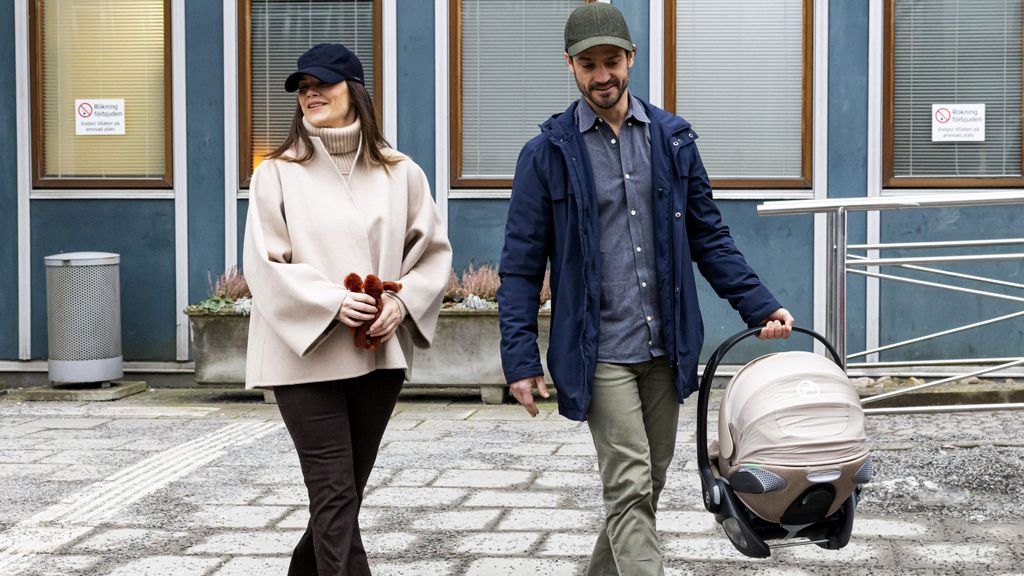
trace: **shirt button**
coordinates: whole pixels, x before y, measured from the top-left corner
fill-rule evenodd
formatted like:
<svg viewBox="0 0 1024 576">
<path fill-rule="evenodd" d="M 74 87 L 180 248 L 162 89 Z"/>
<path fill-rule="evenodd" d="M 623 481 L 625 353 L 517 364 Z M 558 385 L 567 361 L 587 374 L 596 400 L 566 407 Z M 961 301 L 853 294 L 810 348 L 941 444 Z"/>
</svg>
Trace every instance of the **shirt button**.
<svg viewBox="0 0 1024 576">
<path fill-rule="evenodd" d="M 653 320 L 653 317 L 651 316 L 647 316 L 646 319 L 649 323 L 650 322 Z"/>
<path fill-rule="evenodd" d="M 647 283 L 645 282 L 641 282 L 641 286 L 645 288 L 647 285 Z"/>
<path fill-rule="evenodd" d="M 610 140 L 611 144 L 616 144 L 616 138 L 615 140 L 614 138 Z"/>
<path fill-rule="evenodd" d="M 624 174 L 625 179 L 630 179 L 630 175 L 629 173 L 625 173 L 625 176 Z"/>
<path fill-rule="evenodd" d="M 681 212 L 675 212 L 674 217 L 677 219 L 681 218 Z"/>
<path fill-rule="evenodd" d="M 634 216 L 636 215 L 636 211 L 634 210 L 630 210 L 630 215 Z"/>
<path fill-rule="evenodd" d="M 632 122 L 630 121 L 631 122 L 627 122 L 627 126 L 632 126 Z"/>
<path fill-rule="evenodd" d="M 653 345 L 653 341 L 651 340 L 649 340 L 648 343 L 649 346 L 652 346 Z"/>
<path fill-rule="evenodd" d="M 642 251 L 641 247 L 637 246 L 639 247 L 636 247 L 636 252 L 640 252 Z"/>
</svg>

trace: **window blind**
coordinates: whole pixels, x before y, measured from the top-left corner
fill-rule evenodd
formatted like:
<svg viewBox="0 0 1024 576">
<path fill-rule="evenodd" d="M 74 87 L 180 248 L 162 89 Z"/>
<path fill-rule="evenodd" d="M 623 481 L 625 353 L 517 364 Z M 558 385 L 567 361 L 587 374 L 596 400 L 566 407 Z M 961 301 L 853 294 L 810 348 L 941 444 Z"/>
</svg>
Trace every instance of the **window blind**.
<svg viewBox="0 0 1024 576">
<path fill-rule="evenodd" d="M 564 60 L 564 25 L 571 11 L 582 4 L 582 0 L 522 0 L 514 2 L 499 0 L 461 0 L 461 17 L 461 152 L 462 178 L 511 179 L 519 152 L 526 141 L 538 134 L 538 125 L 555 113 L 562 111 L 580 95 Z"/>
<path fill-rule="evenodd" d="M 282 143 L 287 135 L 296 105 L 296 94 L 284 92 L 284 82 L 288 75 L 295 71 L 297 58 L 315 44 L 327 42 L 343 44 L 358 56 L 363 66 L 365 86 L 372 99 L 374 95 L 374 12 L 372 0 L 251 0 L 251 109 L 252 169 L 256 167 L 268 153 Z"/>
<path fill-rule="evenodd" d="M 168 169 L 166 165 L 166 84 L 165 26 L 167 16 L 163 0 L 45 0 L 37 4 L 41 27 L 39 63 L 41 76 L 42 143 L 41 173 L 44 178 L 144 179 L 165 177 Z M 76 100 L 124 99 L 124 135 L 77 135 Z"/>
<path fill-rule="evenodd" d="M 893 176 L 898 177 L 1001 177 L 1021 175 L 1021 131 L 1022 9 L 1020 0 L 915 0 L 896 2 L 894 11 L 893 144 Z M 932 104 L 985 104 L 985 142 L 932 142 Z"/>
<path fill-rule="evenodd" d="M 781 179 L 802 177 L 803 43 L 804 26 L 803 17 L 803 0 L 674 0 L 676 4 L 676 48 L 675 111 L 689 121 L 700 136 L 700 153 L 711 178 Z"/>
</svg>

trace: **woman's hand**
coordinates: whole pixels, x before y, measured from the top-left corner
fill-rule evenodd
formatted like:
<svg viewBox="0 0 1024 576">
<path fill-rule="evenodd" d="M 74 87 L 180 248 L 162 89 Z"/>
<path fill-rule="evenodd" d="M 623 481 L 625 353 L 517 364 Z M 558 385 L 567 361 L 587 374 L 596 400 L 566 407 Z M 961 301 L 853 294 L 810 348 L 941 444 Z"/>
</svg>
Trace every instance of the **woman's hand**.
<svg viewBox="0 0 1024 576">
<path fill-rule="evenodd" d="M 367 321 L 372 320 L 374 315 L 377 311 L 374 298 L 364 293 L 352 292 L 348 292 L 344 300 L 341 307 L 335 317 L 345 325 L 354 328 L 359 327 Z"/>
<path fill-rule="evenodd" d="M 758 339 L 766 339 L 787 338 L 790 336 L 794 322 L 793 316 L 784 308 L 780 308 L 768 316 L 762 323 L 766 325 L 758 334 Z"/>
<path fill-rule="evenodd" d="M 369 328 L 368 335 L 372 337 L 381 337 L 381 343 L 387 342 L 394 334 L 398 327 L 404 319 L 404 311 L 401 305 L 397 299 L 385 293 L 382 297 L 383 306 L 382 311 L 376 322 Z"/>
</svg>

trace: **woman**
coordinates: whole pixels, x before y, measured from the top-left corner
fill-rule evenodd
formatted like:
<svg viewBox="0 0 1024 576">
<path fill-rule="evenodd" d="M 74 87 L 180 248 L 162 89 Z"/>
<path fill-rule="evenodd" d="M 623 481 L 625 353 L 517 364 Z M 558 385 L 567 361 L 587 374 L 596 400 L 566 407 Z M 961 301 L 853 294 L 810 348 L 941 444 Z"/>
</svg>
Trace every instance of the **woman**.
<svg viewBox="0 0 1024 576">
<path fill-rule="evenodd" d="M 244 270 L 254 297 L 248 344 L 246 387 L 271 387 L 298 454 L 310 502 L 310 522 L 293 553 L 289 575 L 360 576 L 371 574 L 357 523 L 360 504 L 386 426 L 411 365 L 413 345 L 429 347 L 451 266 L 451 249 L 422 170 L 407 157 L 389 147 L 379 129 L 358 58 L 341 44 L 317 44 L 298 59 L 298 70 L 287 78 L 285 89 L 299 94 L 288 138 L 253 172 L 244 247 Z M 379 317 L 369 327 L 369 336 L 382 339 L 375 351 L 355 347 L 352 330 L 372 320 L 377 311 L 374 298 L 342 286 L 349 273 L 401 282 L 400 293 L 384 293 Z"/>
</svg>

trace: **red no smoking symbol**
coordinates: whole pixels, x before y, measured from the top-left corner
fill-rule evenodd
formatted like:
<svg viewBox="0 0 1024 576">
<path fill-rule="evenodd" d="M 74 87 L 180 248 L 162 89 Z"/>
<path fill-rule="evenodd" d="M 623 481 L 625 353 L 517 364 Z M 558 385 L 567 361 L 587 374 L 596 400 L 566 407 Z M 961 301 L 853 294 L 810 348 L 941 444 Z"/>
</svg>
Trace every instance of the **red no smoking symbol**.
<svg viewBox="0 0 1024 576">
<path fill-rule="evenodd" d="M 91 104 L 87 103 L 83 103 L 78 106 L 77 111 L 80 117 L 85 118 L 89 118 L 93 113 L 93 108 Z"/>
<path fill-rule="evenodd" d="M 934 116 L 936 121 L 943 124 L 948 122 L 951 118 L 951 113 L 949 109 L 944 107 L 936 109 Z"/>
</svg>

